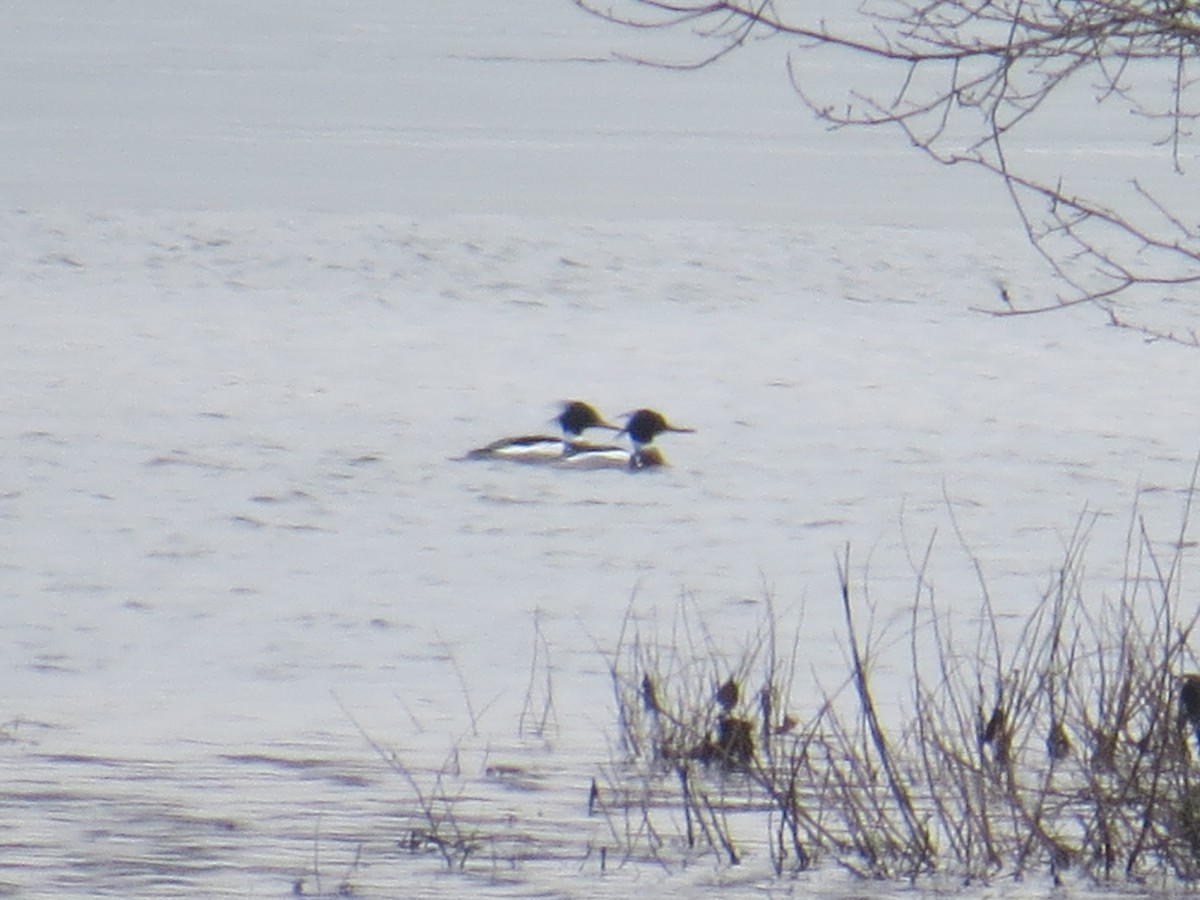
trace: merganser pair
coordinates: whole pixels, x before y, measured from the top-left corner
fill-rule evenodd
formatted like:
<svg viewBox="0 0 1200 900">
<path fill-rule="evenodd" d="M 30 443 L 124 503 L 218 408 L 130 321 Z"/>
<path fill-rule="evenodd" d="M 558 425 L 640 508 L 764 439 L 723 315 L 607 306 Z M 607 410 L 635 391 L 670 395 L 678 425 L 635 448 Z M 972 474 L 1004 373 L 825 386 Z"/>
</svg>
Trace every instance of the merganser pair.
<svg viewBox="0 0 1200 900">
<path fill-rule="evenodd" d="M 581 400 L 567 402 L 556 419 L 562 431 L 562 436 L 528 435 L 505 438 L 468 452 L 467 459 L 505 459 L 519 462 L 549 464 L 571 468 L 623 468 L 633 471 L 665 465 L 665 458 L 652 444 L 655 437 L 664 432 L 692 433 L 694 429 L 671 426 L 659 412 L 641 408 L 628 415 L 625 426 L 619 428 L 603 419 L 593 407 Z M 629 436 L 632 446 L 631 451 L 619 446 L 593 444 L 579 439 L 587 428 L 604 428 Z"/>
</svg>

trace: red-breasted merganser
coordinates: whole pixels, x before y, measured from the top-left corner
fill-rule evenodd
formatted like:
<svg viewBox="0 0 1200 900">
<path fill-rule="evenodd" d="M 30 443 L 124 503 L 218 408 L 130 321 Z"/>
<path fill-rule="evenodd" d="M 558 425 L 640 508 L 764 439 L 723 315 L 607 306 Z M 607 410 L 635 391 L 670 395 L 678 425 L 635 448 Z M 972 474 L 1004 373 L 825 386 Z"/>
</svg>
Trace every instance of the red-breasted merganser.
<svg viewBox="0 0 1200 900">
<path fill-rule="evenodd" d="M 665 460 L 657 448 L 650 446 L 656 436 L 664 432 L 687 433 L 694 433 L 694 429 L 674 426 L 668 423 L 662 415 L 656 411 L 648 409 L 639 409 L 630 415 L 621 431 L 629 436 L 633 447 L 629 462 L 629 469 L 636 470 L 664 465 Z"/>
<path fill-rule="evenodd" d="M 635 471 L 663 466 L 667 464 L 663 455 L 652 443 L 655 437 L 665 432 L 694 433 L 694 429 L 670 425 L 659 412 L 648 409 L 639 409 L 629 415 L 624 426 L 617 432 L 629 435 L 633 450 L 613 447 L 600 447 L 584 449 L 564 456 L 554 463 L 562 467 L 590 469 L 601 468 L 620 468 Z"/>
<path fill-rule="evenodd" d="M 555 419 L 562 431 L 561 437 L 542 435 L 528 435 L 505 438 L 493 442 L 483 447 L 472 450 L 465 457 L 469 459 L 505 459 L 519 462 L 540 463 L 554 462 L 578 453 L 602 451 L 620 451 L 619 447 L 608 447 L 590 444 L 579 440 L 580 435 L 588 428 L 598 427 L 620 432 L 618 427 L 605 421 L 590 404 L 578 400 L 573 400 L 565 403 L 561 412 Z"/>
</svg>

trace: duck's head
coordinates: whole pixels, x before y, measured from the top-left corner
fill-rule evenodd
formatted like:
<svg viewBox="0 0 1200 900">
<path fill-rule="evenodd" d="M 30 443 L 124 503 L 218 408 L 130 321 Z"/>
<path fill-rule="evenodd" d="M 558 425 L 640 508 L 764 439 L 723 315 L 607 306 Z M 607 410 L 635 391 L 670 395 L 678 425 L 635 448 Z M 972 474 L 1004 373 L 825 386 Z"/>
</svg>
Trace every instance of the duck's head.
<svg viewBox="0 0 1200 900">
<path fill-rule="evenodd" d="M 636 447 L 651 443 L 656 436 L 664 432 L 693 433 L 694 429 L 676 426 L 669 424 L 663 415 L 656 411 L 648 409 L 639 409 L 629 415 L 625 425 L 620 431 L 627 434 Z"/>
<path fill-rule="evenodd" d="M 577 437 L 585 430 L 592 427 L 601 427 L 615 431 L 619 431 L 618 427 L 607 422 L 600 415 L 590 404 L 579 400 L 573 400 L 565 403 L 561 412 L 556 420 L 565 434 Z"/>
</svg>

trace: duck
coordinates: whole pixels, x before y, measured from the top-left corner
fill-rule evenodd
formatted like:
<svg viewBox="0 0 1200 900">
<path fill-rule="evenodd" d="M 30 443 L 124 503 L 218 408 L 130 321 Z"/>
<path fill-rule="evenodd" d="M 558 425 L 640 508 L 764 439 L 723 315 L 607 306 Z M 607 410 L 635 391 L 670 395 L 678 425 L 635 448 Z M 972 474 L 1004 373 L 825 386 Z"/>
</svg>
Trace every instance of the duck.
<svg viewBox="0 0 1200 900">
<path fill-rule="evenodd" d="M 660 434 L 668 432 L 681 433 L 694 433 L 694 429 L 671 425 L 660 412 L 649 409 L 639 409 L 630 414 L 623 429 L 618 432 L 627 434 L 633 447 L 629 460 L 629 468 L 634 471 L 665 465 L 665 459 L 656 447 L 651 446 L 654 439 Z"/>
<path fill-rule="evenodd" d="M 467 452 L 465 459 L 500 459 L 530 463 L 551 463 L 579 453 L 610 451 L 621 451 L 621 447 L 590 444 L 580 439 L 583 432 L 590 428 L 604 428 L 620 433 L 621 429 L 605 420 L 591 404 L 580 400 L 571 400 L 564 403 L 561 412 L 555 419 L 561 430 L 561 436 L 537 435 L 523 435 L 503 438 Z"/>
<path fill-rule="evenodd" d="M 668 432 L 683 433 L 694 433 L 694 429 L 671 425 L 662 414 L 652 409 L 638 409 L 627 415 L 625 425 L 616 433 L 628 435 L 633 448 L 629 449 L 607 446 L 603 447 L 581 448 L 556 460 L 554 465 L 574 469 L 620 468 L 633 472 L 661 467 L 667 465 L 666 459 L 653 442 L 658 435 Z"/>
</svg>

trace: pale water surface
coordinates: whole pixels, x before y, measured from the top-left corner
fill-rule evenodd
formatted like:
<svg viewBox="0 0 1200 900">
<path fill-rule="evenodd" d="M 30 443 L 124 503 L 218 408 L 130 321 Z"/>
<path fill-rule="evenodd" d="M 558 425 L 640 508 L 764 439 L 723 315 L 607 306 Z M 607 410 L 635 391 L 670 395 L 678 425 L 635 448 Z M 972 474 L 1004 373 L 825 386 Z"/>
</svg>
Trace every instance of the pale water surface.
<svg viewBox="0 0 1200 900">
<path fill-rule="evenodd" d="M 719 883 L 733 896 L 861 892 L 834 872 L 777 883 L 752 837 L 742 867 L 599 861 L 609 824 L 587 814 L 588 785 L 618 745 L 606 662 L 629 608 L 636 627 L 667 640 L 682 608 L 700 616 L 728 655 L 764 624 L 768 597 L 781 624 L 804 633 L 798 705 L 814 674 L 842 668 L 834 561 L 847 545 L 882 626 L 905 619 L 926 545 L 942 610 L 969 627 L 979 612 L 979 587 L 950 510 L 1002 613 L 1019 615 L 1039 599 L 1081 513 L 1096 513 L 1086 573 L 1097 597 L 1116 591 L 1134 507 L 1164 548 L 1176 538 L 1200 438 L 1193 416 L 1195 352 L 1141 341 L 1084 311 L 1000 322 L 971 309 L 996 304 L 996 280 L 1035 297 L 1055 290 L 1005 223 L 988 187 L 926 167 L 885 144 L 821 135 L 796 108 L 773 58 L 684 79 L 602 62 L 616 37 L 568 6 L 541 0 L 529 19 L 481 2 L 436 15 L 430 5 L 359 3 L 179 9 L 137 2 L 22 5 L 6 37 L 3 239 L 0 470 L 0 641 L 4 669 L 0 886 L 17 896 L 273 896 L 353 889 L 357 895 L 682 896 Z M 650 474 L 572 472 L 455 459 L 497 436 L 547 428 L 559 398 L 590 398 L 611 416 L 649 404 L 697 432 L 661 439 L 673 468 Z M 440 771 L 483 848 L 462 875 L 409 846 Z"/>
</svg>

